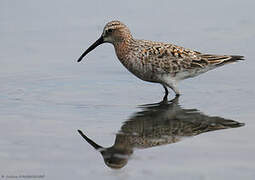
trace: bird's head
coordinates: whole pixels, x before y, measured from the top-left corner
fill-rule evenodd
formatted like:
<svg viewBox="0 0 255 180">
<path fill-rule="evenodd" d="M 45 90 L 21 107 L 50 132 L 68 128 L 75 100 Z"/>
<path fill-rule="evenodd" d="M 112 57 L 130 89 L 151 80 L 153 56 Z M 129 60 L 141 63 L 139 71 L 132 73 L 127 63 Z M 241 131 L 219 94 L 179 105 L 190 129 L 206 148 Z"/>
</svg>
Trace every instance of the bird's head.
<svg viewBox="0 0 255 180">
<path fill-rule="evenodd" d="M 85 56 L 99 45 L 106 42 L 108 43 L 117 44 L 123 42 L 127 40 L 132 39 L 132 36 L 127 26 L 121 22 L 119 21 L 111 21 L 105 25 L 103 32 L 99 39 L 95 42 L 82 54 L 78 60 L 79 63 L 83 58 Z"/>
</svg>

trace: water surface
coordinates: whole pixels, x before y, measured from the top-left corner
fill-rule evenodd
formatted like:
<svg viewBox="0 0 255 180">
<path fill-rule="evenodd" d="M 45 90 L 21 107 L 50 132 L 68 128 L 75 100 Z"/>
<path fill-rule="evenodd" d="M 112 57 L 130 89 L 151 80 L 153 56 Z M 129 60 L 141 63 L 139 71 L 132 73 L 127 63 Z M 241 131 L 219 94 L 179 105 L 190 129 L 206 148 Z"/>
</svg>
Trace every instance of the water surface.
<svg viewBox="0 0 255 180">
<path fill-rule="evenodd" d="M 44 179 L 157 179 L 254 179 L 255 175 L 254 114 L 255 97 L 254 74 L 254 46 L 255 38 L 254 1 L 213 1 L 209 2 L 199 1 L 194 2 L 188 1 L 173 2 L 167 1 L 130 1 L 124 2 L 94 1 L 12 1 L 2 0 L 0 4 L 0 62 L 0 130 L 1 134 L 0 145 L 0 175 L 44 175 Z M 157 104 L 163 99 L 164 89 L 159 85 L 144 82 L 131 75 L 118 61 L 110 44 L 102 45 L 89 54 L 80 64 L 75 62 L 85 49 L 99 37 L 106 22 L 115 19 L 126 22 L 135 38 L 169 42 L 204 52 L 212 53 L 245 55 L 246 61 L 228 65 L 214 70 L 195 78 L 187 80 L 180 84 L 182 95 L 176 105 L 181 113 L 175 116 L 176 109 L 172 110 L 171 101 L 167 105 Z M 114 147 L 115 137 L 130 133 L 158 145 L 137 147 L 133 144 L 128 156 L 127 162 L 121 169 L 115 170 L 105 165 L 102 156 L 78 134 L 79 128 L 86 136 L 102 147 Z M 209 127 L 215 124 L 215 116 L 221 122 L 218 130 Z M 184 134 L 183 127 L 188 130 L 189 134 Z M 190 110 L 187 116 L 182 113 Z M 232 128 L 235 124 L 240 127 Z M 175 97 L 170 95 L 169 100 Z M 200 130 L 194 132 L 190 129 Z"/>
</svg>

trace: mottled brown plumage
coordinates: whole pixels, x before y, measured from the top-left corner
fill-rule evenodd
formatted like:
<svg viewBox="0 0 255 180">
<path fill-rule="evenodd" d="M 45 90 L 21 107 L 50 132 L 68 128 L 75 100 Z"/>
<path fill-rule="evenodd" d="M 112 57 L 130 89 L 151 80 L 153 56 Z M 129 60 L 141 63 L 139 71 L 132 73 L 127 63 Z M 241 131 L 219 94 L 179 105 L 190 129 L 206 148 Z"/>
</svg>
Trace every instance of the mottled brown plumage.
<svg viewBox="0 0 255 180">
<path fill-rule="evenodd" d="M 243 56 L 219 55 L 205 54 L 168 43 L 155 42 L 151 41 L 134 39 L 131 34 L 127 26 L 119 21 L 112 21 L 107 23 L 101 36 L 95 43 L 86 50 L 78 60 L 78 62 L 82 60 L 82 58 L 97 46 L 105 42 L 111 43 L 113 44 L 118 58 L 123 65 L 132 73 L 139 78 L 145 81 L 153 82 L 162 84 L 165 89 L 167 96 L 168 92 L 167 87 L 170 87 L 178 96 L 180 93 L 177 87 L 178 82 L 187 78 L 193 77 L 225 64 L 237 61 L 238 60 L 243 60 Z"/>
</svg>

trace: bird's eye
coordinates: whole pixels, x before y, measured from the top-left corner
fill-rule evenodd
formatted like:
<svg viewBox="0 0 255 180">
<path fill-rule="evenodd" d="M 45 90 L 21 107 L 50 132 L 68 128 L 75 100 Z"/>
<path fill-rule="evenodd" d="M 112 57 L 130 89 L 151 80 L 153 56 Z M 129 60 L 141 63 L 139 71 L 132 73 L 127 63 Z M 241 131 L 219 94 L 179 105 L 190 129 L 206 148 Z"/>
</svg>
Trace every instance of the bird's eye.
<svg viewBox="0 0 255 180">
<path fill-rule="evenodd" d="M 107 33 L 111 33 L 113 30 L 112 29 L 108 29 L 107 32 Z"/>
</svg>

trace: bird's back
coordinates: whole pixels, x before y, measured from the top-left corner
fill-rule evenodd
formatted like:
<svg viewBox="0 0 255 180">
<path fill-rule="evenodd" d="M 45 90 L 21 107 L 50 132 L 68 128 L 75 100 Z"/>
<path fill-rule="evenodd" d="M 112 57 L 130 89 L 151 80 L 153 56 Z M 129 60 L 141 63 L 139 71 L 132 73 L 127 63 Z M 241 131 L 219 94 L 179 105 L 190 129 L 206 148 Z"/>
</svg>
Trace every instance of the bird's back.
<svg viewBox="0 0 255 180">
<path fill-rule="evenodd" d="M 140 63 L 140 67 L 144 67 L 146 69 L 143 71 L 149 71 L 156 74 L 169 74 L 173 77 L 179 78 L 180 79 L 184 79 L 189 77 L 193 77 L 207 71 L 226 64 L 234 62 L 238 60 L 243 60 L 243 56 L 219 55 L 205 54 L 178 46 L 172 44 L 164 43 L 142 40 L 135 40 L 135 43 L 131 44 L 131 48 L 130 54 L 131 52 L 131 57 L 137 57 L 138 61 L 137 63 Z"/>
</svg>

